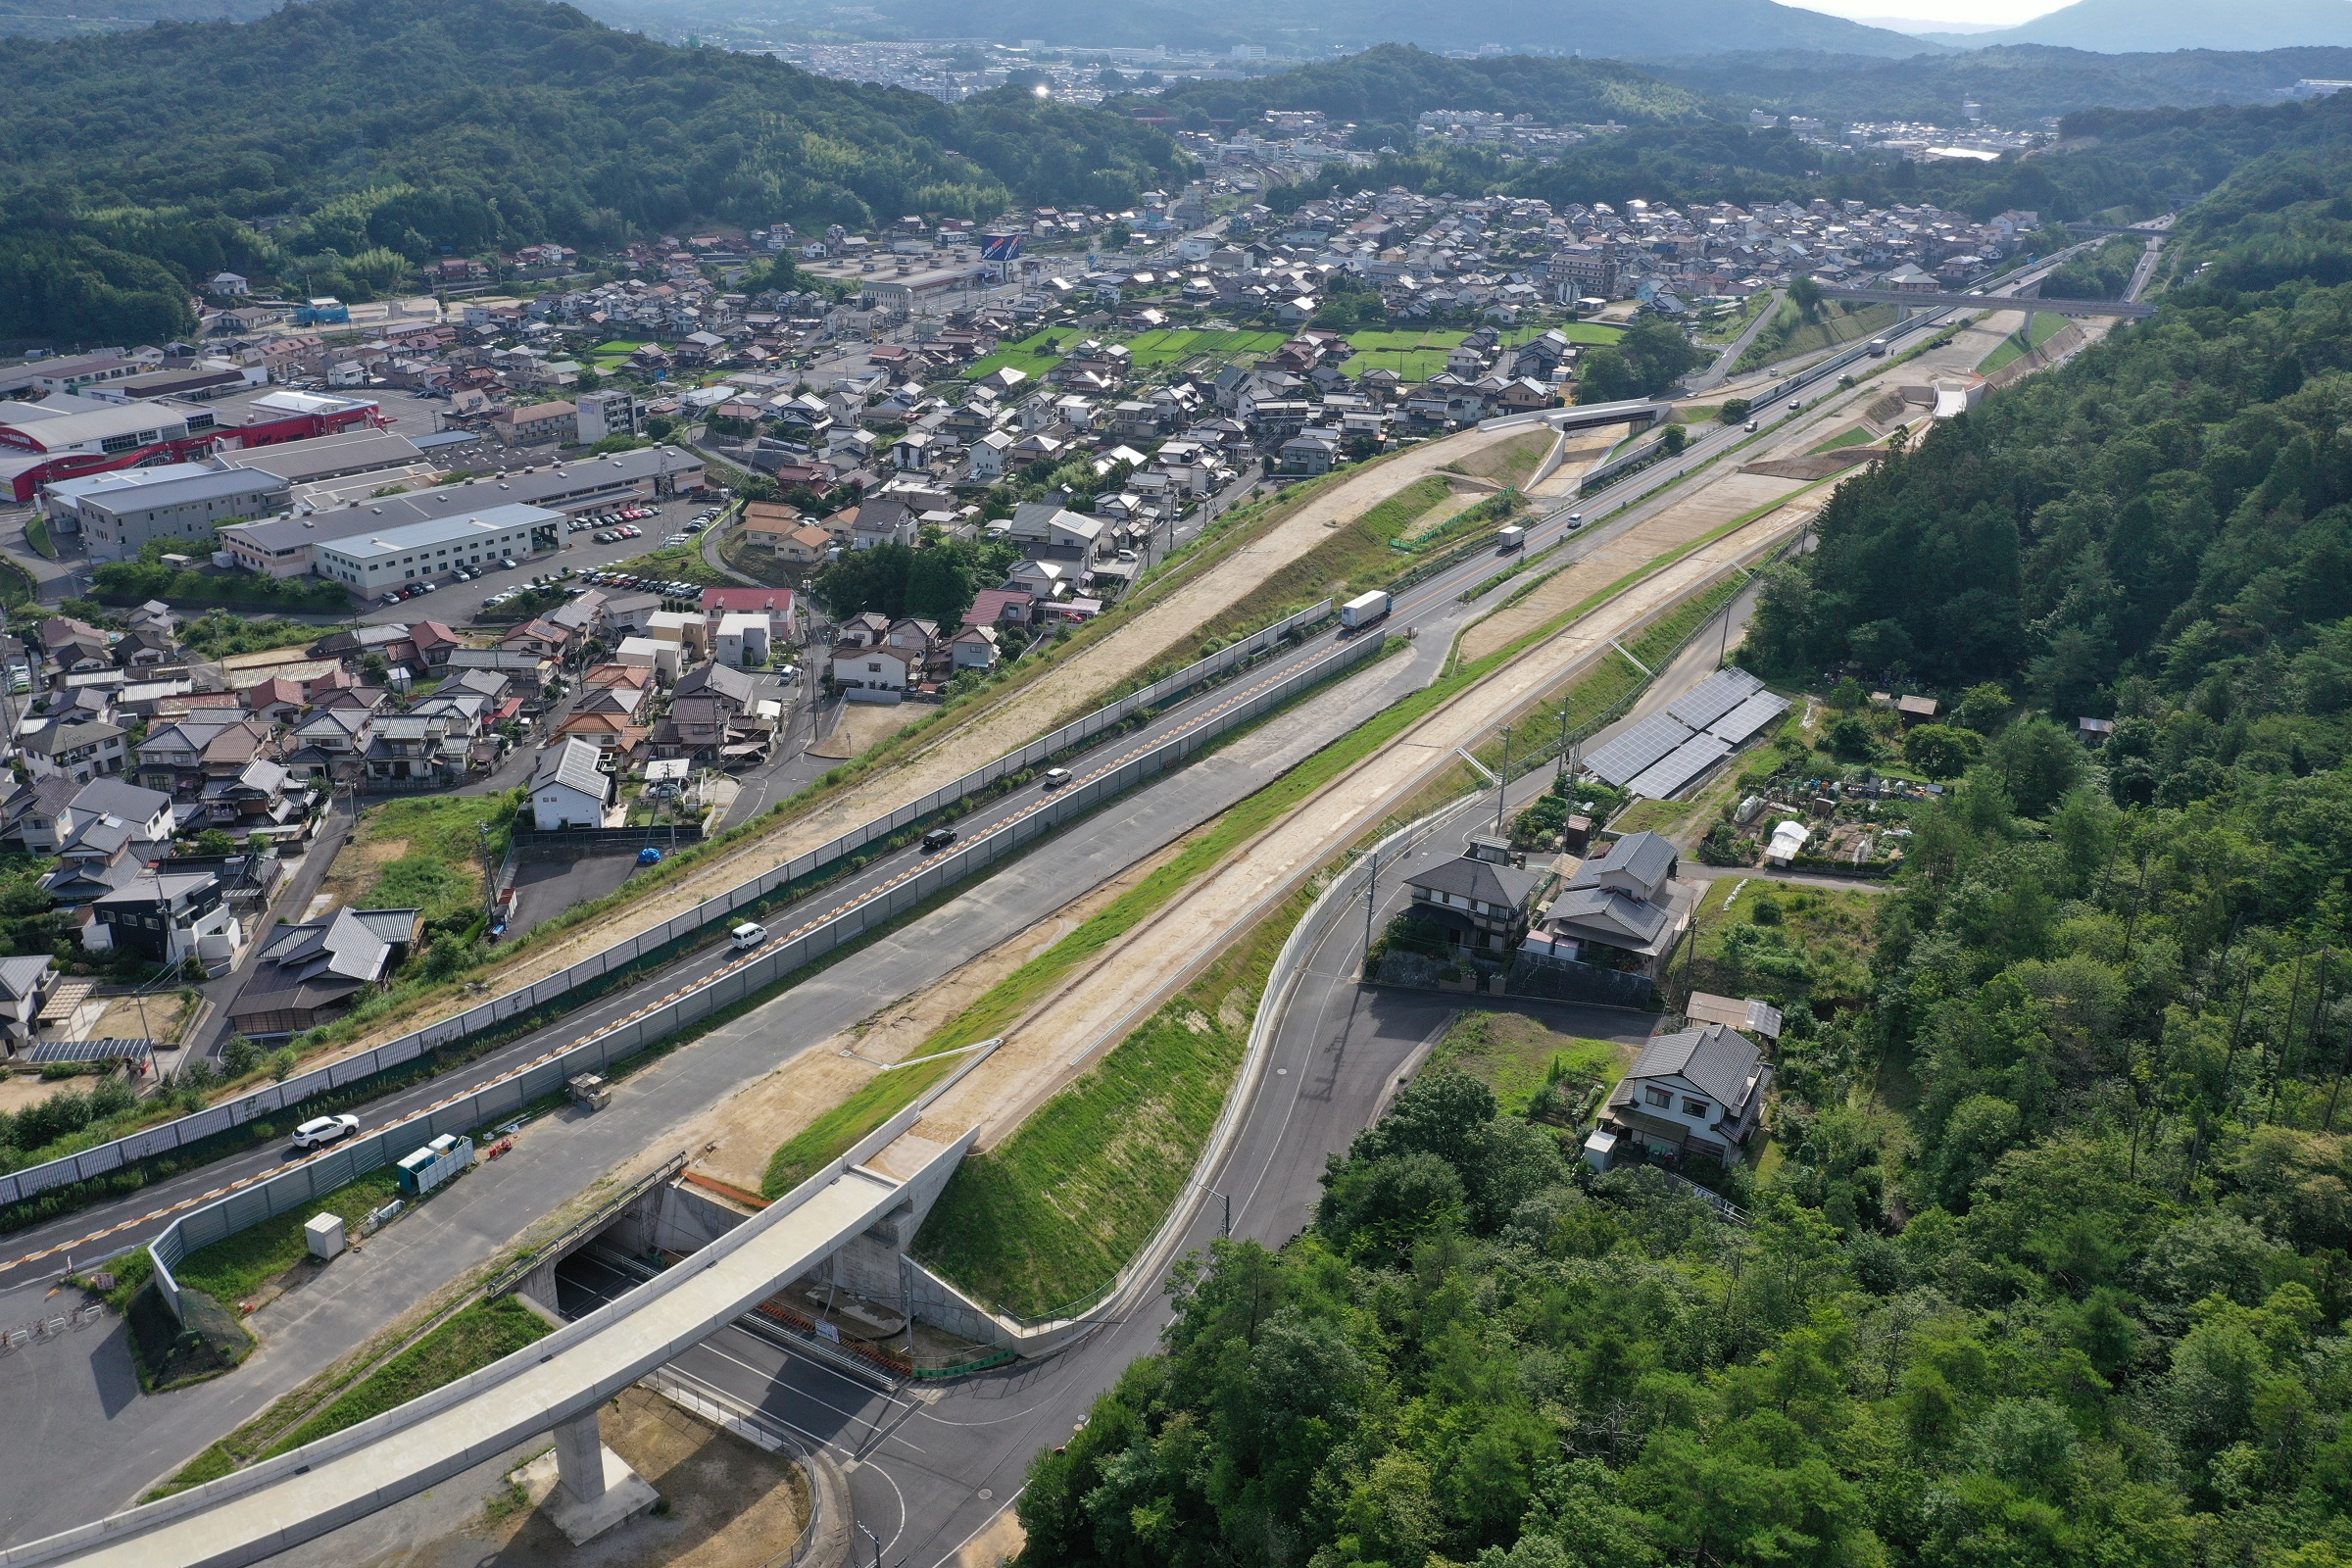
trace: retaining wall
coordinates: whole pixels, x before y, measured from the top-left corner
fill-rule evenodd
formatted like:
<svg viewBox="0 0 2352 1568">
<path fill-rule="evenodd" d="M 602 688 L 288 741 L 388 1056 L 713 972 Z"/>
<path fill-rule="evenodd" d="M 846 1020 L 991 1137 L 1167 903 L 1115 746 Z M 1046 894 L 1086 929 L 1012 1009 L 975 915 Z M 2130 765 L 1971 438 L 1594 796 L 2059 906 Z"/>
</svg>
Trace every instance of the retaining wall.
<svg viewBox="0 0 2352 1568">
<path fill-rule="evenodd" d="M 175 1221 L 149 1246 L 163 1281 L 188 1252 L 305 1205 L 444 1134 L 464 1134 L 511 1115 L 581 1072 L 597 1072 L 714 1013 L 731 1007 L 939 893 L 980 873 L 1109 800 L 1173 767 L 1223 734 L 1379 654 L 1383 639 L 1371 637 L 1340 644 L 1329 654 L 1265 684 L 1177 737 L 1135 751 L 1038 802 L 1026 811 L 892 880 L 819 921 L 810 922 L 727 964 L 664 1002 L 648 1005 L 489 1081 L 373 1133 L 364 1134 L 290 1166 Z M 177 1291 L 167 1283 L 166 1296 L 177 1310 Z"/>
<path fill-rule="evenodd" d="M 536 1011 L 581 988 L 690 937 L 734 923 L 739 913 L 765 903 L 796 883 L 953 804 L 1060 754 L 1263 653 L 1286 635 L 1328 617 L 1332 606 L 1326 600 L 981 767 L 949 784 L 760 876 L 713 895 L 689 911 L 613 945 L 555 974 L 420 1028 L 386 1044 L 194 1113 L 72 1155 L 0 1176 L 0 1205 L 165 1154 L 250 1122 L 273 1116 L 313 1097 L 354 1084 Z"/>
</svg>

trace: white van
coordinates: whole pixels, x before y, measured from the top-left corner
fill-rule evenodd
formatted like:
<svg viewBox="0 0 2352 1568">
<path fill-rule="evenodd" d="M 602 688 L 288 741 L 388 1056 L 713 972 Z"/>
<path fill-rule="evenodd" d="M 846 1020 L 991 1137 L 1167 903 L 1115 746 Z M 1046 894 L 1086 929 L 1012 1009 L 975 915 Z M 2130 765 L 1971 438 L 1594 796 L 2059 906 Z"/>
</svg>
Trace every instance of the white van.
<svg viewBox="0 0 2352 1568">
<path fill-rule="evenodd" d="M 738 951 L 749 951 L 764 945 L 768 940 L 768 932 L 764 926 L 756 922 L 746 922 L 734 927 L 730 934 L 733 948 Z"/>
</svg>

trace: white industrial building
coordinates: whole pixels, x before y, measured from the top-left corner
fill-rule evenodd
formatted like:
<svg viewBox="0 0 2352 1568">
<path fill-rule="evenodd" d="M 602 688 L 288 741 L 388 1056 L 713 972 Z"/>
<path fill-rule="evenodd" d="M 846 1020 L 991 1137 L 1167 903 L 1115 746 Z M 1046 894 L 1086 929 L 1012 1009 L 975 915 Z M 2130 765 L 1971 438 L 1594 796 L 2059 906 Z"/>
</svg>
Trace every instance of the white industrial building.
<svg viewBox="0 0 2352 1568">
<path fill-rule="evenodd" d="M 561 515 L 541 508 L 512 504 L 489 507 L 478 512 L 413 523 L 332 541 L 320 541 L 314 546 L 315 568 L 319 575 L 342 582 L 364 594 L 375 594 L 413 582 L 445 575 L 452 567 L 504 560 L 526 561 L 532 554 L 532 530 L 562 523 Z"/>
</svg>

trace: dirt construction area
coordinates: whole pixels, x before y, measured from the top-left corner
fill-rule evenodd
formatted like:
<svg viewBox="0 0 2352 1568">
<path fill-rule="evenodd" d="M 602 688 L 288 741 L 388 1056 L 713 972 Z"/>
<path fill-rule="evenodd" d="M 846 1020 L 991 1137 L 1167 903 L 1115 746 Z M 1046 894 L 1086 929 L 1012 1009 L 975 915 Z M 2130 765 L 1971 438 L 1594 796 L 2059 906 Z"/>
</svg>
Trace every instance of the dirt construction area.
<svg viewBox="0 0 2352 1568">
<path fill-rule="evenodd" d="M 632 1388 L 603 1408 L 601 1424 L 605 1442 L 662 1494 L 656 1512 L 625 1521 L 581 1547 L 574 1547 L 541 1509 L 554 1476 L 524 1475 L 523 1461 L 550 1448 L 546 1439 L 270 1561 L 278 1568 L 760 1568 L 789 1554 L 808 1517 L 807 1480 L 796 1466 L 642 1388 Z"/>
<path fill-rule="evenodd" d="M 1083 967 L 1073 980 L 1013 1025 L 1004 1046 L 937 1102 L 913 1135 L 945 1140 L 977 1122 L 983 1149 L 1005 1135 L 1079 1072 L 1098 1047 L 1140 1022 L 1263 910 L 1418 789 L 1433 771 L 1451 765 L 1455 747 L 1474 745 L 1521 709 L 1599 658 L 1612 639 L 1629 639 L 1647 622 L 1739 563 L 1754 558 L 1798 527 L 1804 515 L 1783 508 L 1696 551 L 1525 652 L 1423 719 L 1381 751 L 1308 799 Z M 1648 560 L 1671 548 L 1672 526 L 1663 515 L 1629 530 L 1628 545 Z"/>
</svg>

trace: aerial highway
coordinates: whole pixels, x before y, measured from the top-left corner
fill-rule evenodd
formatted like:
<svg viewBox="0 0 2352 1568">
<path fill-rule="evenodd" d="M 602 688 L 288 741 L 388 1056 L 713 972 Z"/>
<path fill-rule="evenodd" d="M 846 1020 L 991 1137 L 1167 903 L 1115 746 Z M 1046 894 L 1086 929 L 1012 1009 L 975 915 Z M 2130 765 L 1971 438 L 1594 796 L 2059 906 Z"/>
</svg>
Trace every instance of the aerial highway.
<svg viewBox="0 0 2352 1568">
<path fill-rule="evenodd" d="M 1018 929 L 1238 799 L 1256 784 L 1213 756 L 1115 802 L 955 896 L 942 923 L 970 929 L 965 947 L 889 939 L 795 988 L 790 1025 L 770 1028 L 754 1052 L 694 1051 L 708 1060 L 645 1091 L 682 1113 L 713 1100 L 873 1009 L 945 974 L 1004 930 Z M 972 1477 L 1016 1475 L 1036 1446 L 1072 1422 L 1130 1356 L 1149 1348 L 1162 1307 L 1148 1290 L 1132 1310 L 1060 1357 L 936 1391 L 891 1395 L 892 1410 L 866 1413 L 892 1453 L 922 1448 L 922 1466 L 901 1473 L 871 1449 L 872 1478 L 856 1480 L 861 1515 L 902 1509 L 892 1535 L 900 1560 L 930 1562 L 1004 1506 L 1010 1488 Z M 1228 1175 L 1236 1232 L 1278 1243 L 1302 1224 L 1322 1156 L 1371 1118 L 1398 1064 L 1428 1036 L 1411 1007 L 1363 997 L 1329 975 L 1323 989 L 1301 988 L 1266 1091 L 1250 1108 L 1232 1169 L 1258 1169 L 1247 1184 Z M 98 1387 L 95 1410 L 72 1443 L 48 1442 L 17 1473 L 30 1481 L 50 1469 L 56 1486 L 30 1489 L 0 1512 L 0 1534 L 21 1541 L 103 1513 L 224 1427 L 203 1428 L 195 1400 L 183 1420 L 149 1421 L 119 1452 L 107 1428 L 146 1402 L 121 1404 Z M 222 1189 L 276 1169 L 284 1151 L 258 1148 L 114 1202 L 13 1235 L 0 1250 L 0 1313 L 29 1305 L 73 1257 L 82 1264 L 135 1243 Z M 357 1107 L 366 1128 L 381 1127 L 503 1073 L 735 961 L 722 940 L 463 1068 Z M 1381 664 L 1305 707 L 1370 710 L 1435 676 L 1452 633 L 1511 591 L 1506 584 L 1465 605 L 1461 595 L 1494 573 L 1495 557 L 1477 554 L 1399 593 L 1387 629 L 1425 633 L 1414 656 Z M 1753 439 L 1734 425 L 1704 431 L 1680 456 L 1583 498 L 1549 501 L 1530 525 L 1527 552 L 1570 561 L 1681 498 L 1659 486 Z M 734 1346 L 731 1330 L 683 1360 L 680 1374 L 760 1394 L 758 1408 L 823 1435 L 826 1409 L 864 1409 L 823 1386 L 837 1375 L 774 1347 Z M 512 1232 L 617 1162 L 631 1118 L 606 1116 L 546 1128 L 532 1156 L 543 1174 L 515 1185 L 500 1221 Z M 1080 776 L 1204 715 L 1264 681 L 1332 652 L 1327 630 L 1172 707 L 1063 764 Z M 1844 406 L 1834 376 L 1868 352 L 1860 343 L 1792 377 L 1768 419 L 1784 435 Z M 763 920 L 774 933 L 883 889 L 926 858 L 909 847 Z M 1036 784 L 989 802 L 956 824 L 966 841 L 1035 807 Z M 276 1369 L 241 1372 L 237 1409 L 323 1362 L 288 1369 L 308 1351 L 289 1342 Z M 0 1363 L 0 1387 L 11 1407 L 30 1396 L 47 1423 L 64 1415 Z M 1342 1054 L 1309 1095 L 1307 1067 L 1335 1049 Z M 1940 315 L 1897 327 L 1901 337 L 1941 326 Z M 1352 973 L 1352 956 L 1332 954 L 1333 975 Z M 1323 996 L 1346 1016 L 1327 1019 L 1312 997 Z M 1049 854 L 1051 875 L 1032 874 Z"/>
</svg>

